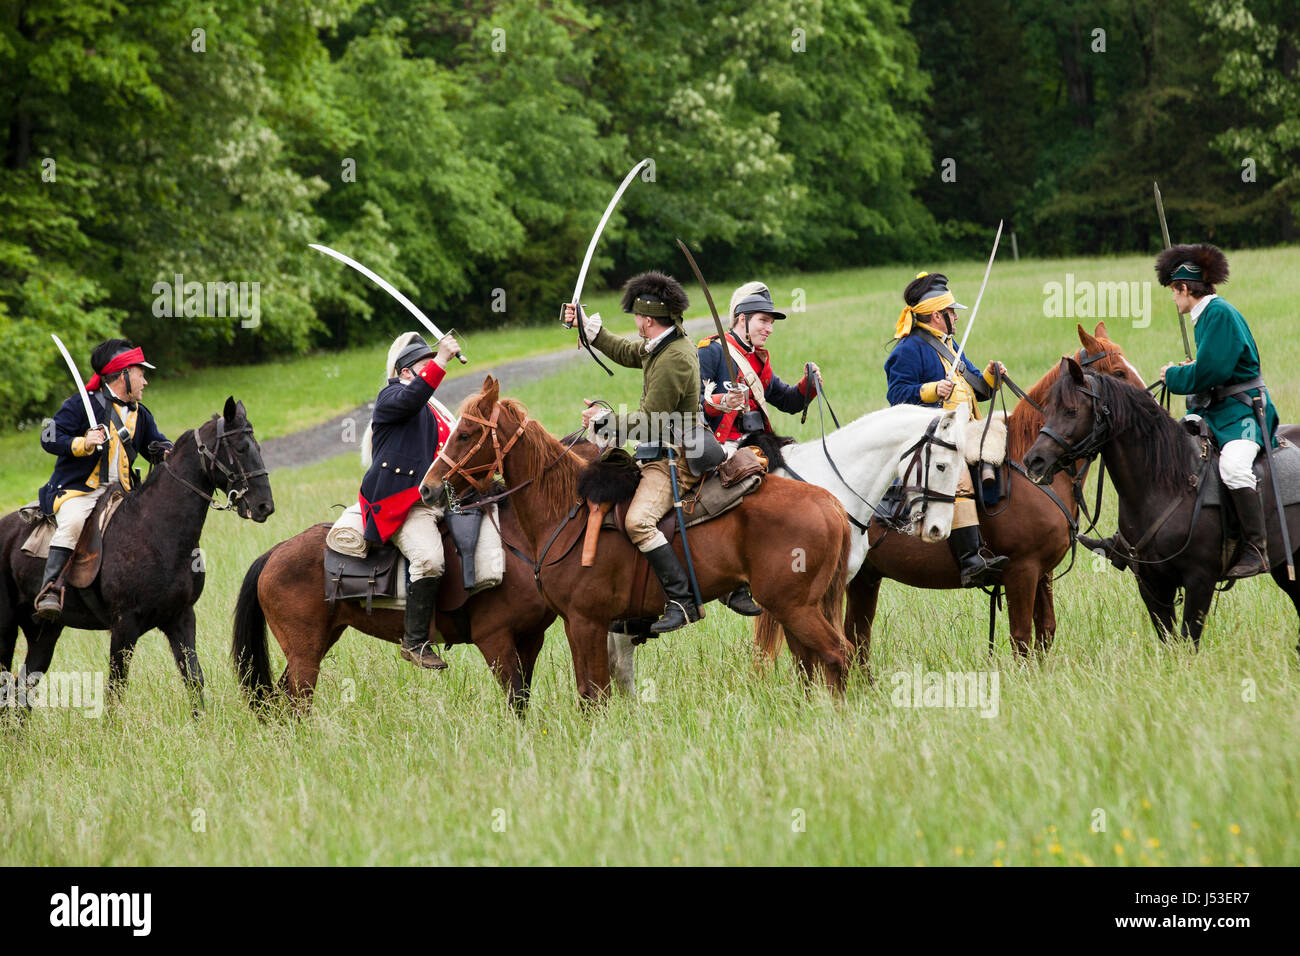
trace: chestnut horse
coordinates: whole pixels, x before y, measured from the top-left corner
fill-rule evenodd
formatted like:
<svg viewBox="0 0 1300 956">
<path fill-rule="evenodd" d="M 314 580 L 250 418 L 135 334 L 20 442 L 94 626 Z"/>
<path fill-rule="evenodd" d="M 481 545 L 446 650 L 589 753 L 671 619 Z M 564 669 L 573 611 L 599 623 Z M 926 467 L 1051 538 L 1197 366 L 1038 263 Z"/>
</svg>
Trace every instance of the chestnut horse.
<svg viewBox="0 0 1300 956">
<path fill-rule="evenodd" d="M 376 609 L 368 615 L 361 601 L 337 601 L 332 607 L 325 599 L 323 552 L 329 524 L 320 524 L 278 544 L 253 562 L 246 574 L 235 608 L 231 657 L 251 707 L 267 701 L 277 692 L 282 693 L 300 714 L 308 710 L 323 659 L 349 625 L 363 633 L 397 644 L 403 635 L 404 611 Z M 536 591 L 529 566 L 507 552 L 503 583 L 469 597 L 464 607 L 466 615 L 437 613 L 435 626 L 448 644 L 474 642 L 496 675 L 516 712 L 522 717 L 527 705 L 534 667 L 548 627 L 556 617 Z M 272 684 L 266 633 L 268 623 L 288 661 L 277 686 Z M 507 508 L 500 509 L 502 532 L 518 538 L 518 523 Z"/>
<path fill-rule="evenodd" d="M 585 531 L 577 479 L 586 462 L 546 432 L 519 401 L 500 398 L 498 382 L 488 375 L 481 393 L 464 401 L 457 426 L 420 485 L 426 503 L 473 488 L 482 494 L 497 473 L 505 480 L 523 537 L 504 529 L 503 539 L 534 558 L 539 590 L 563 618 L 582 698 L 600 700 L 609 693 L 610 673 L 606 636 L 612 620 L 657 618 L 665 606 L 662 590 L 652 583 L 639 603 L 632 601 L 634 578 L 641 566 L 632 543 L 622 533 L 601 532 L 596 566 L 583 569 L 577 543 Z M 848 664 L 848 649 L 838 625 L 850 545 L 849 528 L 842 505 L 828 492 L 771 476 L 739 505 L 689 536 L 700 592 L 708 602 L 747 582 L 755 598 L 784 625 L 790 646 L 808 678 L 819 665 L 832 692 L 842 693 Z M 680 535 L 672 544 L 681 553 Z"/>
<path fill-rule="evenodd" d="M 1018 655 L 1027 656 L 1034 636 L 1040 654 L 1049 650 L 1056 631 L 1052 585 L 1052 574 L 1071 546 L 1071 522 L 1079 519 L 1070 474 L 1058 471 L 1049 487 L 1070 511 L 1070 521 L 1054 501 L 1023 474 L 1012 467 L 1008 499 L 988 508 L 977 498 L 981 531 L 992 550 L 1011 559 L 1003 574 L 1011 642 Z M 873 522 L 866 561 L 849 583 L 845 635 L 856 648 L 856 659 L 865 665 L 869 658 L 871 631 L 882 580 L 887 577 L 917 588 L 952 589 L 960 587 L 959 571 L 946 543 L 936 544 L 889 532 Z M 1104 323 L 1098 323 L 1093 336 L 1076 327 L 1082 347 L 1078 356 L 1092 370 L 1142 387 L 1142 379 L 1117 345 L 1108 339 Z M 1037 436 L 1044 421 L 1042 413 L 1022 399 L 1008 417 L 1007 461 L 1019 463 Z M 1041 406 L 1061 373 L 1057 365 L 1027 392 Z"/>
</svg>

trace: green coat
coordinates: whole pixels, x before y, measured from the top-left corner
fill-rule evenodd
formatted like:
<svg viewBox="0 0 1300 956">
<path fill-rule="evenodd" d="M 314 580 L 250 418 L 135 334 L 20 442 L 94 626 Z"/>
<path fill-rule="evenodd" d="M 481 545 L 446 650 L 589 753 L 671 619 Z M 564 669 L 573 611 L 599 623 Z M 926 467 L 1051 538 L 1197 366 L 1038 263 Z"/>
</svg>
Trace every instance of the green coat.
<svg viewBox="0 0 1300 956">
<path fill-rule="evenodd" d="M 1165 374 L 1165 382 L 1172 393 L 1185 395 L 1207 392 L 1213 387 L 1229 385 L 1248 381 L 1260 375 L 1260 356 L 1249 327 L 1240 313 L 1224 299 L 1216 297 L 1206 307 L 1197 320 L 1194 331 L 1197 353 L 1196 361 L 1186 365 L 1170 367 Z M 1252 409 L 1232 396 L 1204 408 L 1192 410 L 1204 419 L 1221 447 L 1230 440 L 1252 439 L 1263 447 L 1263 441 Z M 1277 444 L 1275 434 L 1279 419 L 1270 397 L 1266 409 L 1266 422 L 1273 444 Z M 1247 399 L 1256 392 L 1242 393 Z"/>
<path fill-rule="evenodd" d="M 680 328 L 656 346 L 653 352 L 647 352 L 641 339 L 628 340 L 601 328 L 591 344 L 618 364 L 628 368 L 643 368 L 643 391 L 638 411 L 616 417 L 618 434 L 622 440 L 646 441 L 663 439 L 652 423 L 651 416 L 674 413 L 680 423 L 694 422 L 700 410 L 700 377 L 697 349 Z"/>
</svg>

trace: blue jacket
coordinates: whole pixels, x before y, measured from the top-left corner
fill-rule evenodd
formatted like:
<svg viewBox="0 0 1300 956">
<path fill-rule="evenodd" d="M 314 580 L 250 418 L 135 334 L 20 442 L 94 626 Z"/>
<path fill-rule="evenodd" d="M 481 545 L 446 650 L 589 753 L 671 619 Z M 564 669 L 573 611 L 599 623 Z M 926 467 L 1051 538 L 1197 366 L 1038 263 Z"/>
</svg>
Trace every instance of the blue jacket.
<svg viewBox="0 0 1300 956">
<path fill-rule="evenodd" d="M 52 424 L 43 428 L 41 444 L 46 451 L 57 456 L 53 475 L 39 491 L 40 507 L 45 514 L 54 514 L 56 500 L 68 492 L 84 493 L 99 487 L 98 467 L 111 446 L 107 443 L 100 447 L 100 454 L 88 453 L 78 454 L 84 450 L 82 438 L 91 427 L 80 397 L 74 394 L 65 401 L 52 420 Z M 162 458 L 161 453 L 151 457 L 149 444 L 169 441 L 158 429 L 149 410 L 137 402 L 133 432 L 126 445 L 128 461 L 132 462 L 140 454 L 156 465 Z M 109 402 L 107 388 L 103 388 L 89 397 L 96 416 L 96 424 L 103 424 L 111 434 L 113 428 L 109 424 Z M 118 403 L 118 418 L 125 420 L 129 414 L 129 407 Z"/>
<path fill-rule="evenodd" d="M 887 399 L 890 405 L 909 404 L 942 407 L 942 401 L 924 402 L 921 396 L 921 387 L 929 383 L 939 381 L 946 377 L 944 363 L 933 349 L 922 340 L 919 336 L 931 334 L 922 330 L 916 330 L 898 341 L 884 364 L 887 381 Z M 981 373 L 963 352 L 961 359 L 964 367 L 982 382 Z M 977 398 L 982 400 L 988 397 L 987 386 L 983 392 L 977 391 Z"/>
<path fill-rule="evenodd" d="M 449 423 L 443 421 L 428 403 L 445 372 L 432 361 L 422 374 L 406 385 L 392 377 L 376 398 L 372 414 L 372 462 L 361 483 L 360 498 L 366 521 L 365 537 L 373 543 L 385 542 L 402 522 L 411 506 L 419 500 L 418 486 L 449 434 Z"/>
</svg>

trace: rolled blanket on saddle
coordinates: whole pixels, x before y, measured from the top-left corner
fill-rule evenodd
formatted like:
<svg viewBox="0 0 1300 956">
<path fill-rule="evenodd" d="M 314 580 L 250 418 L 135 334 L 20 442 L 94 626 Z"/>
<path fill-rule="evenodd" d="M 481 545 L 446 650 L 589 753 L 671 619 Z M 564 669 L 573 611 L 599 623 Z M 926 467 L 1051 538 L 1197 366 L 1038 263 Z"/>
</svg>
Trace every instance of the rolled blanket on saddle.
<svg viewBox="0 0 1300 956">
<path fill-rule="evenodd" d="M 973 465 L 983 462 L 995 466 L 1000 466 L 1005 460 L 1007 441 L 1006 417 L 1004 412 L 999 411 L 994 413 L 991 419 L 973 420 L 968 423 L 965 441 L 965 456 L 968 464 Z"/>
<path fill-rule="evenodd" d="M 496 586 L 503 580 L 505 569 L 505 555 L 500 536 L 497 507 L 494 503 L 486 509 L 479 530 L 473 556 L 474 580 L 473 592 Z M 364 534 L 364 518 L 358 502 L 345 510 L 326 535 L 326 545 L 333 550 L 352 557 L 365 558 L 368 550 Z"/>
</svg>

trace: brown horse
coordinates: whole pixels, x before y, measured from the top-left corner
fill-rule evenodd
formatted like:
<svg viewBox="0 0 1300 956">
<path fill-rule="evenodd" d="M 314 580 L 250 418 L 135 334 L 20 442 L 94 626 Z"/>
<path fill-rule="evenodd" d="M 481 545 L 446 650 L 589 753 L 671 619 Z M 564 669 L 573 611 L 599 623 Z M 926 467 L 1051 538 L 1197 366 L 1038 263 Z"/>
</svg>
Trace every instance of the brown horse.
<svg viewBox="0 0 1300 956">
<path fill-rule="evenodd" d="M 403 635 L 403 611 L 376 609 L 368 616 L 361 601 L 338 601 L 332 607 L 325 599 L 323 551 L 329 524 L 316 525 L 279 544 L 255 560 L 247 572 L 238 597 L 234 618 L 232 659 L 251 706 L 268 701 L 276 691 L 283 693 L 298 712 L 308 711 L 322 660 L 349 625 L 360 632 L 397 644 Z M 512 707 L 522 716 L 527 706 L 534 666 L 548 628 L 557 616 L 539 596 L 528 565 L 507 552 L 502 584 L 471 596 L 464 606 L 465 615 L 438 613 L 434 626 L 448 644 L 474 642 L 498 678 Z M 266 633 L 268 622 L 288 661 L 277 685 L 272 685 Z M 518 537 L 520 527 L 508 508 L 499 509 L 502 533 Z"/>
<path fill-rule="evenodd" d="M 466 400 L 460 411 L 460 423 L 422 482 L 421 493 L 427 503 L 444 496 L 448 486 L 459 495 L 471 487 L 481 493 L 497 473 L 509 487 L 523 537 L 504 529 L 503 538 L 535 558 L 540 590 L 564 620 L 581 696 L 594 701 L 609 692 L 610 674 L 606 635 L 613 620 L 657 618 L 665 607 L 662 590 L 652 582 L 639 602 L 633 602 L 634 577 L 645 570 L 632 544 L 623 534 L 606 530 L 600 534 L 597 565 L 583 569 L 578 542 L 584 531 L 577 485 L 585 461 L 546 432 L 518 401 L 500 398 L 498 383 L 489 375 L 481 393 Z M 848 648 L 838 626 L 850 545 L 849 528 L 842 506 L 827 491 L 771 476 L 739 505 L 689 537 L 701 594 L 708 602 L 747 582 L 755 598 L 785 626 L 789 645 L 807 678 L 819 665 L 832 692 L 843 691 L 848 661 Z M 680 535 L 672 545 L 681 553 Z M 472 476 L 485 471 L 483 481 Z"/>
<path fill-rule="evenodd" d="M 1003 574 L 1011 641 L 1018 654 L 1027 656 L 1034 636 L 1040 653 L 1049 650 L 1056 631 L 1052 585 L 1052 574 L 1071 546 L 1071 526 L 1061 508 L 1019 471 L 1010 469 L 1009 498 L 988 510 L 977 497 L 981 530 L 992 551 L 1011 559 Z M 871 631 L 882 580 L 887 577 L 917 588 L 952 589 L 960 587 L 959 571 L 946 543 L 928 543 L 914 537 L 890 533 L 873 523 L 866 560 L 849 585 L 844 634 L 856 646 L 856 659 L 865 664 L 869 658 Z M 1092 370 L 1141 386 L 1141 378 L 1117 345 L 1108 339 L 1104 323 L 1098 323 L 1093 336 L 1078 325 L 1081 358 Z M 1022 399 L 1008 417 L 1007 459 L 1018 463 L 1034 441 L 1044 421 L 1042 413 Z M 1060 471 L 1049 486 L 1077 522 L 1078 514 L 1070 475 Z M 1041 406 L 1061 373 L 1057 364 L 1027 392 Z"/>
</svg>

